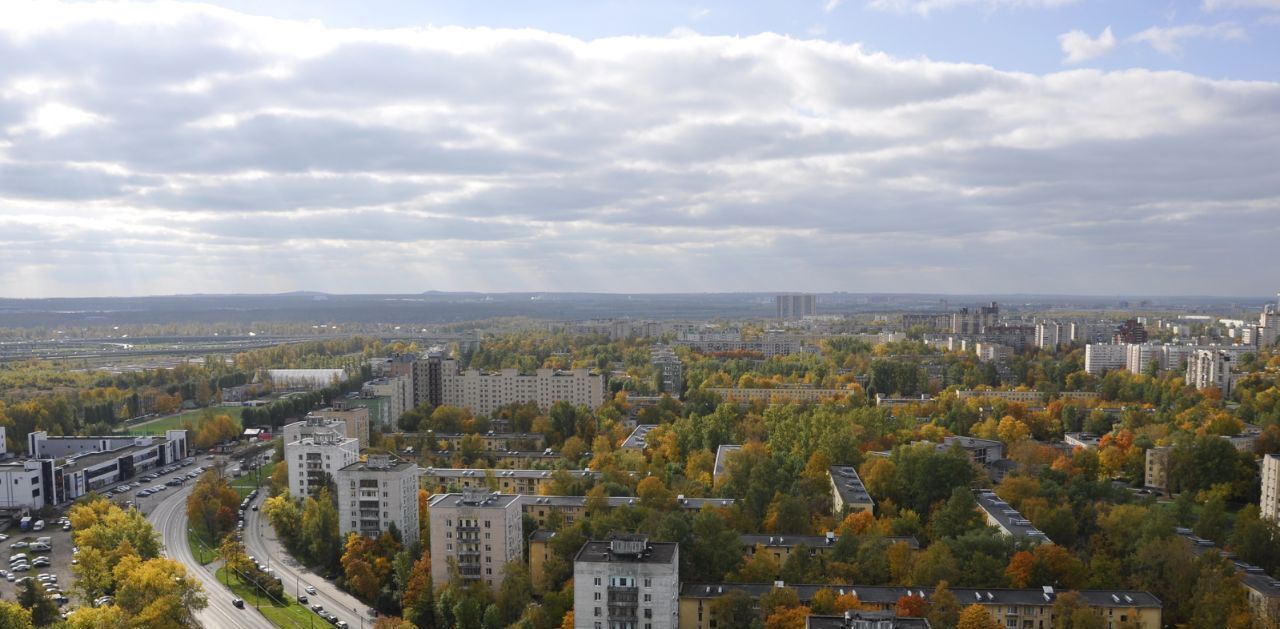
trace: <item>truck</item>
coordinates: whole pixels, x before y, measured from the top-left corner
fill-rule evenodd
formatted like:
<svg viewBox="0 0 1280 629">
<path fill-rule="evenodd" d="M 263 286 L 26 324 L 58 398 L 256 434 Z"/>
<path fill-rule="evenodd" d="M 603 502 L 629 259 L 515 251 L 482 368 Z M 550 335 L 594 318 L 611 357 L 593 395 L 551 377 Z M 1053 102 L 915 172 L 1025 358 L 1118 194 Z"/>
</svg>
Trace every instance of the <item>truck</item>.
<svg viewBox="0 0 1280 629">
<path fill-rule="evenodd" d="M 32 517 L 28 516 L 24 517 L 20 520 L 20 531 L 27 531 L 31 530 L 32 522 Z"/>
</svg>

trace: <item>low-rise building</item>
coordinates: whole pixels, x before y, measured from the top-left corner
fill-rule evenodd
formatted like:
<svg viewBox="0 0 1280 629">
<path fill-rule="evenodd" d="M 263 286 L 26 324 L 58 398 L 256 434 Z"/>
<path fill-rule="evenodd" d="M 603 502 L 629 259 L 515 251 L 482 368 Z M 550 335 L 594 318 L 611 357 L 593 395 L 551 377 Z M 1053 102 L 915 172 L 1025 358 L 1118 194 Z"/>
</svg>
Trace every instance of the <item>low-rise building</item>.
<svg viewBox="0 0 1280 629">
<path fill-rule="evenodd" d="M 986 390 L 971 389 L 969 390 L 957 390 L 957 398 L 962 400 L 971 398 L 982 397 L 1026 404 L 1041 404 L 1047 396 L 1062 399 L 1066 401 L 1086 402 L 1095 400 L 1099 398 L 1099 394 L 1095 392 L 1061 392 L 1050 395 L 1036 390 Z"/>
<path fill-rule="evenodd" d="M 599 472 L 588 470 L 497 469 L 475 468 L 446 468 L 426 467 L 419 470 L 423 486 L 430 490 L 438 489 L 445 490 L 481 489 L 491 487 L 500 493 L 507 494 L 539 495 L 548 493 L 558 478 L 566 478 L 573 482 L 579 482 L 588 487 L 595 484 L 603 475 Z"/>
<path fill-rule="evenodd" d="M 675 629 L 679 626 L 679 544 L 650 542 L 647 537 L 636 535 L 616 535 L 608 541 L 588 541 L 574 558 L 574 629 L 628 628 Z"/>
<path fill-rule="evenodd" d="M 724 625 L 716 615 L 713 602 L 735 589 L 756 600 L 780 586 L 794 591 L 802 604 L 810 604 L 819 590 L 828 589 L 839 595 L 851 594 L 857 597 L 865 611 L 892 612 L 900 598 L 910 595 L 919 596 L 929 602 L 932 598 L 935 586 L 886 586 L 810 584 L 790 585 L 779 583 L 772 584 L 700 583 L 683 583 L 680 589 L 679 629 L 720 629 Z M 1051 586 L 1039 588 L 948 588 L 962 605 L 978 604 L 987 610 L 994 621 L 1003 627 L 1045 629 L 1054 626 L 1053 606 L 1061 593 Z M 1150 593 L 1133 590 L 1082 590 L 1077 592 L 1083 605 L 1106 618 L 1111 627 L 1125 626 L 1140 629 L 1160 629 L 1162 625 L 1162 602 Z"/>
<path fill-rule="evenodd" d="M 28 453 L 40 465 L 41 485 L 40 491 L 46 506 L 60 505 L 74 500 L 92 491 L 130 479 L 147 471 L 187 458 L 192 452 L 189 447 L 188 430 L 167 430 L 163 438 L 155 436 L 49 436 L 46 431 L 34 431 L 28 435 Z"/>
<path fill-rule="evenodd" d="M 832 494 L 833 504 L 833 514 L 838 516 L 847 513 L 864 511 L 873 512 L 875 504 L 853 466 L 831 466 L 828 471 Z"/>
<path fill-rule="evenodd" d="M 547 527 L 552 517 L 558 517 L 567 525 L 572 525 L 586 517 L 589 499 L 584 496 L 525 495 L 520 497 L 520 505 L 524 513 L 539 527 Z M 676 498 L 677 507 L 685 511 L 696 512 L 706 508 L 728 508 L 734 504 L 736 500 L 729 498 L 687 498 L 682 495 Z M 640 506 L 640 499 L 636 497 L 611 496 L 606 498 L 602 506 L 609 509 Z"/>
<path fill-rule="evenodd" d="M 740 403 L 763 402 L 767 404 L 776 405 L 795 403 L 816 403 L 824 400 L 845 398 L 855 392 L 847 389 L 825 389 L 794 386 L 773 388 L 743 388 L 711 387 L 704 390 L 718 395 L 726 401 Z"/>
<path fill-rule="evenodd" d="M 4 484 L 0 492 L 0 510 L 12 511 L 37 510 L 46 506 L 47 490 L 44 485 L 40 460 L 29 459 L 22 461 L 8 461 L 0 464 L 0 483 Z"/>
<path fill-rule="evenodd" d="M 1050 539 L 1014 508 L 990 490 L 982 489 L 974 492 L 978 508 L 984 515 L 988 525 L 996 527 L 1005 535 L 1034 543 L 1050 543 Z"/>
<path fill-rule="evenodd" d="M 632 432 L 623 442 L 619 447 L 621 450 L 635 450 L 642 451 L 647 447 L 646 435 L 658 426 L 655 424 L 641 424 L 636 426 Z"/>
<path fill-rule="evenodd" d="M 936 448 L 942 452 L 957 446 L 966 452 L 972 462 L 979 465 L 986 466 L 1003 459 L 1004 446 L 1002 442 L 995 440 L 958 436 L 947 436 Z"/>
<path fill-rule="evenodd" d="M 439 494 L 429 498 L 432 579 L 436 583 L 447 583 L 453 570 L 465 583 L 480 582 L 496 591 L 503 581 L 505 564 L 514 561 L 523 561 L 524 543 L 519 496 L 468 489 L 461 493 Z"/>
<path fill-rule="evenodd" d="M 1095 450 L 1099 447 L 1100 441 L 1100 437 L 1091 433 L 1079 432 L 1070 432 L 1064 434 L 1064 443 L 1072 447 L 1080 447 Z"/>
<path fill-rule="evenodd" d="M 839 616 L 825 615 L 811 615 L 807 617 L 805 629 L 931 629 L 931 625 L 926 618 L 900 617 L 891 611 L 885 612 L 876 612 L 857 610 L 850 610 Z"/>
<path fill-rule="evenodd" d="M 718 446 L 713 468 L 713 486 L 718 486 L 721 480 L 724 475 L 728 459 L 731 454 L 741 451 L 742 446 L 735 444 L 722 444 Z"/>
<path fill-rule="evenodd" d="M 418 468 L 414 464 L 384 455 L 370 455 L 365 462 L 359 461 L 338 469 L 335 480 L 338 494 L 339 527 L 343 538 L 352 531 L 373 539 L 393 526 L 399 531 L 404 545 L 409 546 L 418 541 L 419 519 L 417 494 L 419 482 Z"/>
<path fill-rule="evenodd" d="M 1171 491 L 1168 479 L 1169 458 L 1172 451 L 1172 447 L 1158 447 L 1148 449 L 1145 454 L 1145 463 L 1144 486 L 1149 489 L 1155 490 L 1167 494 Z"/>
</svg>

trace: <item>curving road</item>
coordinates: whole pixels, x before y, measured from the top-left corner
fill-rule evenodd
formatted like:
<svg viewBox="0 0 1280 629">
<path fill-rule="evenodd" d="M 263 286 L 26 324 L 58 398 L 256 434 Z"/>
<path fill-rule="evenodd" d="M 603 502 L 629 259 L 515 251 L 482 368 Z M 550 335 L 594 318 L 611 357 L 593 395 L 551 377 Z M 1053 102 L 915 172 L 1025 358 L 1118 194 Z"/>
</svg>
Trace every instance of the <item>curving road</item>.
<svg viewBox="0 0 1280 629">
<path fill-rule="evenodd" d="M 352 629 L 372 626 L 374 618 L 367 615 L 370 608 L 348 593 L 341 590 L 333 583 L 309 571 L 305 566 L 289 555 L 277 538 L 273 529 L 261 512 L 250 509 L 246 513 L 244 540 L 247 553 L 254 556 L 260 563 L 267 563 L 282 580 L 287 595 L 295 596 L 309 585 L 317 589 L 316 595 L 307 595 L 309 599 L 307 606 L 318 604 L 348 623 Z M 265 490 L 251 503 L 259 507 L 267 496 Z M 317 626 L 330 626 L 316 616 Z"/>
<path fill-rule="evenodd" d="M 194 482 L 168 496 L 154 508 L 147 518 L 160 534 L 165 554 L 183 564 L 192 575 L 202 583 L 209 605 L 196 613 L 196 618 L 202 626 L 208 629 L 239 628 L 262 629 L 274 629 L 274 625 L 250 606 L 240 610 L 231 604 L 235 595 L 218 581 L 213 570 L 208 566 L 201 566 L 195 559 L 187 542 L 186 496 L 193 490 Z"/>
</svg>

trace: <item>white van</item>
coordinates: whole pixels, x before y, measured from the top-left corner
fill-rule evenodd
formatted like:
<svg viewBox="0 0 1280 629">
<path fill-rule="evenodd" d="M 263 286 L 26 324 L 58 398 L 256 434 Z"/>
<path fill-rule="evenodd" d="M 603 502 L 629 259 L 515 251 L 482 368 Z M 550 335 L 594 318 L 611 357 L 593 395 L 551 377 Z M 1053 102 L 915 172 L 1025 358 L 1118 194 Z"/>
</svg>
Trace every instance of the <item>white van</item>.
<svg viewBox="0 0 1280 629">
<path fill-rule="evenodd" d="M 32 525 L 32 530 L 37 531 L 43 530 L 45 527 L 45 522 L 42 520 L 36 520 Z"/>
</svg>

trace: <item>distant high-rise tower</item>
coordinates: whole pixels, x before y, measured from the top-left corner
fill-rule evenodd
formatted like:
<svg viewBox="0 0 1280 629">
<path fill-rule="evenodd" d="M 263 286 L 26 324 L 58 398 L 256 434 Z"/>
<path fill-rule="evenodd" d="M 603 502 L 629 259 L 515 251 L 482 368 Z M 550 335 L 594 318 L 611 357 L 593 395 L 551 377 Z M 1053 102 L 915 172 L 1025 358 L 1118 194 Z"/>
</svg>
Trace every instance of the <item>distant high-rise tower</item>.
<svg viewBox="0 0 1280 629">
<path fill-rule="evenodd" d="M 1114 342 L 1119 343 L 1139 344 L 1147 342 L 1148 336 L 1144 326 L 1136 319 L 1129 319 L 1119 326 L 1114 337 Z"/>
<path fill-rule="evenodd" d="M 777 318 L 781 320 L 796 319 L 816 315 L 816 295 L 811 294 L 791 293 L 776 296 Z"/>
</svg>

